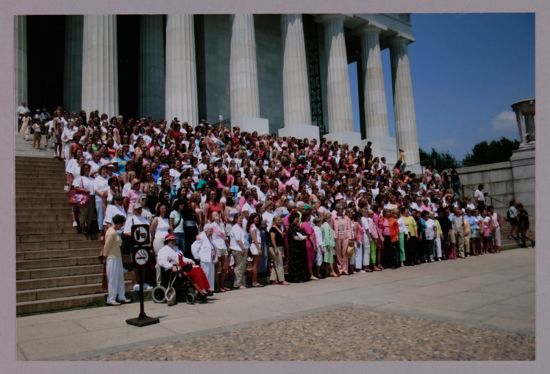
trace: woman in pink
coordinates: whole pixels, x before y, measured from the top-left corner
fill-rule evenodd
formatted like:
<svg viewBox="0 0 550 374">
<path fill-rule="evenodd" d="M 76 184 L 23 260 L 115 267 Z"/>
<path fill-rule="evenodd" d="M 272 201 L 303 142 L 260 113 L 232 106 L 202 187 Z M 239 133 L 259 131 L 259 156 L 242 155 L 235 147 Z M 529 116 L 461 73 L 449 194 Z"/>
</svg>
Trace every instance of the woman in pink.
<svg viewBox="0 0 550 374">
<path fill-rule="evenodd" d="M 348 270 L 348 261 L 346 253 L 347 248 L 349 244 L 349 240 L 351 239 L 351 223 L 348 217 L 344 215 L 344 207 L 340 204 L 336 207 L 337 213 L 336 217 L 333 218 L 332 222 L 332 226 L 335 233 L 335 245 L 337 260 L 337 267 L 340 274 L 349 275 Z"/>
<path fill-rule="evenodd" d="M 310 218 L 310 210 L 308 206 L 302 214 L 302 222 L 300 228 L 308 238 L 305 241 L 306 246 L 307 264 L 307 268 L 310 276 L 310 280 L 318 280 L 319 278 L 315 277 L 312 272 L 313 268 L 313 264 L 315 256 L 315 250 L 317 247 L 316 243 L 315 232 L 309 220 Z"/>
</svg>

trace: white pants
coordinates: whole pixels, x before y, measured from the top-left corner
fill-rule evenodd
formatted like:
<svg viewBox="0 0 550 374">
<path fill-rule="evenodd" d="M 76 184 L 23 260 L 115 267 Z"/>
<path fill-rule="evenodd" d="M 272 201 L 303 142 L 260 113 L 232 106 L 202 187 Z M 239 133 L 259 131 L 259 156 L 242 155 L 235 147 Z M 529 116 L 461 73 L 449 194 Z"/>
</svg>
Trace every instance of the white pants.
<svg viewBox="0 0 550 374">
<path fill-rule="evenodd" d="M 103 206 L 103 201 L 102 197 L 96 194 L 95 197 L 97 216 L 98 227 L 101 232 L 103 229 L 103 221 L 104 217 Z"/>
<path fill-rule="evenodd" d="M 322 251 L 321 246 L 319 246 L 316 251 L 316 253 L 315 262 L 316 266 L 321 266 L 323 262 L 323 255 Z"/>
<path fill-rule="evenodd" d="M 355 252 L 355 268 L 356 270 L 360 270 L 362 269 L 363 259 L 363 243 L 361 242 L 354 242 Z"/>
<path fill-rule="evenodd" d="M 435 239 L 436 253 L 436 257 L 438 258 L 442 258 L 442 252 L 441 239 L 440 237 L 436 237 Z"/>
<path fill-rule="evenodd" d="M 153 249 L 156 255 L 157 255 L 160 250 L 164 245 L 164 237 L 155 237 L 154 241 L 153 242 Z M 155 267 L 156 271 L 156 284 L 159 285 L 161 284 L 161 271 L 160 267 L 157 262 Z"/>
<path fill-rule="evenodd" d="M 366 267 L 370 265 L 370 241 L 368 235 L 364 234 L 363 237 L 363 260 L 362 264 L 365 268 Z"/>
<path fill-rule="evenodd" d="M 113 302 L 117 300 L 117 296 L 121 301 L 126 299 L 125 293 L 124 276 L 122 258 L 107 258 L 106 270 L 108 285 L 108 295 L 107 302 Z"/>
<path fill-rule="evenodd" d="M 200 265 L 205 274 L 207 278 L 211 288 L 214 289 L 215 281 L 215 263 L 210 262 L 206 262 L 200 261 Z"/>
</svg>

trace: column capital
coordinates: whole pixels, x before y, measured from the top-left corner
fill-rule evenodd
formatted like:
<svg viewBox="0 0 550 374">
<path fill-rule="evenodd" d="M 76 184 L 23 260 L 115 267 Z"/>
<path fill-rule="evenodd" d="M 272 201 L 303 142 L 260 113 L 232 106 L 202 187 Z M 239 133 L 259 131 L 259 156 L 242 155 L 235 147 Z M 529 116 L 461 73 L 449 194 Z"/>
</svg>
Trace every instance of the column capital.
<svg viewBox="0 0 550 374">
<path fill-rule="evenodd" d="M 363 36 L 361 35 L 374 34 L 380 34 L 384 31 L 387 31 L 387 27 L 369 22 L 358 27 L 353 30 L 352 35 Z"/>
<path fill-rule="evenodd" d="M 396 34 L 396 35 L 392 37 L 387 40 L 387 44 L 391 47 L 396 47 L 398 46 L 405 47 L 409 44 L 413 42 L 414 40 L 406 36 L 400 34 Z"/>
<path fill-rule="evenodd" d="M 338 21 L 344 22 L 347 18 L 347 16 L 343 14 L 329 14 L 325 15 L 321 15 L 317 16 L 314 18 L 315 22 L 323 24 L 327 24 Z"/>
</svg>

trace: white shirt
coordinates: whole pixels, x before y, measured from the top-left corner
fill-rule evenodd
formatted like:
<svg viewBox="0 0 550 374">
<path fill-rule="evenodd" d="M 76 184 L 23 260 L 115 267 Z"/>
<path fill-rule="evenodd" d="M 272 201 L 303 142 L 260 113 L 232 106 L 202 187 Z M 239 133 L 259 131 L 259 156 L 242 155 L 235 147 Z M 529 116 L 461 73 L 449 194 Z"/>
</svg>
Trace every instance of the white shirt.
<svg viewBox="0 0 550 374">
<path fill-rule="evenodd" d="M 476 200 L 477 201 L 481 202 L 485 202 L 485 197 L 483 192 L 478 189 L 478 190 L 475 191 L 474 196 Z"/>
<path fill-rule="evenodd" d="M 133 225 L 149 225 L 149 223 L 146 218 L 145 218 L 141 216 L 129 215 L 126 220 L 123 233 L 126 234 L 131 234 L 131 230 Z"/>
<path fill-rule="evenodd" d="M 114 204 L 109 204 L 107 207 L 104 220 L 103 219 L 103 224 L 107 224 L 111 225 L 112 223 L 112 218 L 116 215 L 121 215 L 127 218 L 127 214 L 123 206 L 118 206 Z"/>
<path fill-rule="evenodd" d="M 173 248 L 168 245 L 164 245 L 159 251 L 157 255 L 157 264 L 162 268 L 167 270 L 171 269 L 173 265 L 179 265 L 179 255 L 181 255 L 185 263 L 191 262 L 191 260 L 187 258 L 183 257 L 183 255 L 177 247 Z"/>
<path fill-rule="evenodd" d="M 73 186 L 76 187 L 82 188 L 88 190 L 89 194 L 93 196 L 94 194 L 95 196 L 94 185 L 94 179 L 90 177 L 82 176 L 77 176 L 73 181 Z"/>
<path fill-rule="evenodd" d="M 429 240 L 434 240 L 435 238 L 435 221 L 431 218 L 426 221 L 427 227 L 425 231 L 426 239 Z"/>
<path fill-rule="evenodd" d="M 230 232 L 230 248 L 235 251 L 242 251 L 242 249 L 238 242 L 238 240 L 242 242 L 244 246 L 246 246 L 245 241 L 245 233 L 243 229 L 238 224 L 234 224 Z"/>
<path fill-rule="evenodd" d="M 96 195 L 101 195 L 101 194 L 109 189 L 107 178 L 105 178 L 99 175 L 94 180 L 94 187 Z"/>
<path fill-rule="evenodd" d="M 267 231 L 269 232 L 272 226 L 274 217 L 274 213 L 270 212 L 267 211 L 262 214 L 262 220 L 266 222 L 267 226 Z"/>
</svg>

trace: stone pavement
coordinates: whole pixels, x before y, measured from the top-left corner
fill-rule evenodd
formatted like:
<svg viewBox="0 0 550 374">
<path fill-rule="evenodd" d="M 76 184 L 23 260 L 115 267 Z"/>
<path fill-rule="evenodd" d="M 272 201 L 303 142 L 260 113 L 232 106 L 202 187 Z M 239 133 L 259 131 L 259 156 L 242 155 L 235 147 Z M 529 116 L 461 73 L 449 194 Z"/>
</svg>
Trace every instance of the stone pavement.
<svg viewBox="0 0 550 374">
<path fill-rule="evenodd" d="M 16 143 L 16 156 L 28 157 L 49 158 L 53 158 L 54 154 L 51 148 L 51 144 L 53 144 L 53 139 L 50 139 L 47 150 L 45 147 L 45 143 L 46 139 L 44 134 L 42 137 L 41 144 L 41 150 L 33 149 L 32 145 L 33 141 L 32 135 L 29 137 L 30 141 L 25 141 L 21 135 L 15 133 Z"/>
<path fill-rule="evenodd" d="M 305 283 L 234 291 L 216 295 L 211 303 L 194 305 L 180 304 L 173 307 L 146 302 L 146 314 L 160 317 L 160 324 L 139 328 L 127 325 L 124 320 L 138 316 L 139 303 L 114 307 L 102 307 L 17 318 L 17 360 L 47 360 L 122 359 L 159 360 L 166 359 L 166 355 L 142 357 L 115 356 L 117 352 L 152 349 L 188 339 L 196 339 L 208 349 L 208 337 L 230 336 L 234 333 L 241 337 L 236 341 L 246 344 L 246 332 L 251 337 L 270 328 L 280 330 L 291 325 L 300 330 L 299 321 L 317 318 L 334 331 L 345 326 L 366 324 L 373 319 L 389 328 L 397 328 L 397 332 L 388 330 L 387 336 L 376 334 L 378 338 L 389 342 L 388 347 L 401 331 L 409 331 L 407 337 L 429 350 L 436 350 L 439 356 L 395 356 L 395 351 L 379 351 L 361 356 L 340 356 L 346 359 L 391 359 L 400 360 L 447 359 L 534 359 L 535 311 L 535 251 L 531 249 L 517 249 L 495 254 L 372 273 L 362 273 L 351 276 Z M 445 347 L 456 347 L 457 342 L 452 340 L 455 335 L 479 347 L 491 345 L 501 351 L 509 352 L 520 346 L 525 351 L 521 356 L 469 355 L 460 355 L 440 351 Z M 273 356 L 234 357 L 233 360 L 247 359 L 282 360 L 293 359 L 286 357 L 276 358 L 275 351 Z M 431 337 L 425 337 L 426 329 L 418 329 L 421 324 L 434 327 Z M 441 347 L 434 348 L 429 344 L 434 339 L 442 342 Z M 190 359 L 182 355 L 167 359 Z M 193 359 L 211 359 L 207 355 Z M 310 338 L 299 338 L 303 344 Z M 298 359 L 316 359 L 306 356 Z"/>
</svg>

